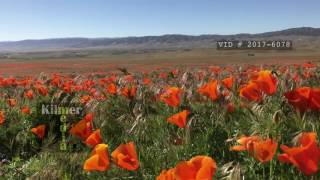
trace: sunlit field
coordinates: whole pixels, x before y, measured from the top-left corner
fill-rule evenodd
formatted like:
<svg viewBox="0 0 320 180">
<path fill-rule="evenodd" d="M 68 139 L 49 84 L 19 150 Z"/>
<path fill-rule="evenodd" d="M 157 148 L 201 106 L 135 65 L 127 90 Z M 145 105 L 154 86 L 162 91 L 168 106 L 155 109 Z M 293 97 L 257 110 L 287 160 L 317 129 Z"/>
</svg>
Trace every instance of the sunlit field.
<svg viewBox="0 0 320 180">
<path fill-rule="evenodd" d="M 319 167 L 320 151 L 318 140 L 320 133 L 320 66 L 315 62 L 307 62 L 297 64 L 239 65 L 179 67 L 151 67 L 143 71 L 132 71 L 122 68 L 115 72 L 69 73 L 42 73 L 30 76 L 13 76 L 5 75 L 0 78 L 0 179 L 97 179 L 176 180 L 247 179 L 251 180 L 260 179 L 320 179 Z M 56 111 L 50 105 L 63 108 Z"/>
</svg>

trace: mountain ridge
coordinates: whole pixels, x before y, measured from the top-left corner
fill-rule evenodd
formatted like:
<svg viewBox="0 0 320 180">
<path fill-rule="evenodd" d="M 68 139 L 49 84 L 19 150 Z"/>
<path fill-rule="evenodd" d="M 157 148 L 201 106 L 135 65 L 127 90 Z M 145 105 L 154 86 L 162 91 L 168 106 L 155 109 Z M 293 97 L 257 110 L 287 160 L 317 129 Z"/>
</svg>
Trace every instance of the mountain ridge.
<svg viewBox="0 0 320 180">
<path fill-rule="evenodd" d="M 8 41 L 0 42 L 0 52 L 14 52 L 50 51 L 72 49 L 104 48 L 109 49 L 132 49 L 139 48 L 137 49 L 152 48 L 181 48 L 204 47 L 212 47 L 215 45 L 215 41 L 225 39 L 250 39 L 255 38 L 260 39 L 265 38 L 267 39 L 272 38 L 295 39 L 298 37 L 320 37 L 320 28 L 304 27 L 300 27 L 298 28 L 292 28 L 283 30 L 252 34 L 244 33 L 229 35 L 210 34 L 198 35 L 171 34 L 167 34 L 159 36 L 136 36 L 109 38 L 85 38 L 81 37 L 67 38 L 56 38 L 32 40 L 33 39 L 17 41 Z"/>
</svg>

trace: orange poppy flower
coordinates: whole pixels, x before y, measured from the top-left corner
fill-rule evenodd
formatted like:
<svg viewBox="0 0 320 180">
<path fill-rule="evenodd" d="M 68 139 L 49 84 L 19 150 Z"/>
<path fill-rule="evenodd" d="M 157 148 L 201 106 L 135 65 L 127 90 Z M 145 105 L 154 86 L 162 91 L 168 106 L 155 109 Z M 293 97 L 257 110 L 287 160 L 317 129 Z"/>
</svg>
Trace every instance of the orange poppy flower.
<svg viewBox="0 0 320 180">
<path fill-rule="evenodd" d="M 167 79 L 168 78 L 168 74 L 163 72 L 159 74 L 159 77 L 163 79 Z"/>
<path fill-rule="evenodd" d="M 211 66 L 210 69 L 214 74 L 218 74 L 222 71 L 221 67 L 217 66 Z"/>
<path fill-rule="evenodd" d="M 234 80 L 232 76 L 231 76 L 227 78 L 226 78 L 221 81 L 224 86 L 230 90 L 232 89 L 233 84 Z"/>
<path fill-rule="evenodd" d="M 108 78 L 107 79 L 108 84 L 109 83 L 113 83 L 117 80 L 117 76 L 113 74 Z"/>
<path fill-rule="evenodd" d="M 86 104 L 93 98 L 89 95 L 83 95 L 80 100 L 80 101 L 82 104 Z"/>
<path fill-rule="evenodd" d="M 163 170 L 160 175 L 155 179 L 158 180 L 175 180 L 175 168 L 172 168 L 168 170 Z"/>
<path fill-rule="evenodd" d="M 29 100 L 33 99 L 33 92 L 30 88 L 30 90 L 26 91 L 24 95 L 25 95 L 25 98 L 26 96 Z"/>
<path fill-rule="evenodd" d="M 98 143 L 99 145 L 102 141 L 102 140 L 100 132 L 100 129 L 98 129 L 95 131 L 86 139 L 85 144 L 90 145 L 88 146 L 95 147 Z"/>
<path fill-rule="evenodd" d="M 311 92 L 311 101 L 310 99 L 311 103 L 310 108 L 313 110 L 320 110 L 320 88 L 313 88 Z"/>
<path fill-rule="evenodd" d="M 317 147 L 316 134 L 311 132 L 309 133 L 302 133 L 299 139 L 298 145 L 300 146 L 296 147 L 290 148 L 284 145 L 279 146 L 284 152 L 285 153 L 278 155 L 278 160 L 283 163 L 291 163 L 306 175 L 311 175 L 317 173 L 318 169 L 318 164 L 320 157 L 320 150 L 318 146 Z"/>
<path fill-rule="evenodd" d="M 39 93 L 40 95 L 45 96 L 48 94 L 48 88 L 42 85 L 36 85 L 35 87 Z"/>
<path fill-rule="evenodd" d="M 109 169 L 110 167 L 110 163 L 108 155 L 108 145 L 104 144 L 99 144 L 95 146 L 95 147 L 91 153 L 91 154 L 90 158 L 87 159 L 84 164 L 83 169 L 87 171 L 95 171 L 93 170 L 100 171 L 105 171 Z"/>
<path fill-rule="evenodd" d="M 123 78 L 129 83 L 130 83 L 134 81 L 134 77 L 131 75 L 127 75 Z"/>
<path fill-rule="evenodd" d="M 26 114 L 30 114 L 30 108 L 27 106 L 25 106 L 21 109 L 22 113 Z"/>
<path fill-rule="evenodd" d="M 265 163 L 273 159 L 274 156 L 276 152 L 277 147 L 277 143 L 271 139 L 262 140 L 259 136 L 248 136 L 250 137 L 244 136 L 237 140 L 238 143 L 242 145 L 237 145 L 230 148 L 231 151 L 248 151 L 251 156 L 252 156 L 259 161 L 263 163 Z"/>
<path fill-rule="evenodd" d="M 253 149 L 253 143 L 259 141 L 260 141 L 260 137 L 258 136 L 244 136 L 240 138 L 236 141 L 241 145 L 237 145 L 230 148 L 231 151 L 249 151 L 252 155 Z"/>
<path fill-rule="evenodd" d="M 103 87 L 104 87 L 107 82 L 107 78 L 101 78 L 103 79 L 99 79 L 99 81 L 98 81 L 100 86 Z"/>
<path fill-rule="evenodd" d="M 181 89 L 177 87 L 171 87 L 167 89 L 166 90 L 163 94 L 160 95 L 160 101 L 161 101 L 172 107 L 176 107 L 180 105 L 180 99 Z"/>
<path fill-rule="evenodd" d="M 277 143 L 275 142 L 271 139 L 266 139 L 268 140 L 264 140 L 256 142 L 253 144 L 254 154 L 254 158 L 258 160 L 263 163 L 265 163 L 273 159 L 274 156 L 276 152 L 277 148 Z"/>
<path fill-rule="evenodd" d="M 31 129 L 32 133 L 34 133 L 38 138 L 43 139 L 44 135 L 45 135 L 45 131 L 46 127 L 45 125 L 39 125 L 36 127 Z"/>
<path fill-rule="evenodd" d="M 177 165 L 175 169 L 175 173 L 176 179 L 181 180 L 212 180 L 217 168 L 215 161 L 210 157 L 206 156 L 197 156 L 188 161 L 183 161 L 177 164 Z"/>
<path fill-rule="evenodd" d="M 235 111 L 235 105 L 232 103 L 228 103 L 227 106 L 227 112 L 232 113 Z"/>
<path fill-rule="evenodd" d="M 97 89 L 93 88 L 89 88 L 91 89 L 88 89 L 90 94 L 93 96 L 96 96 L 97 94 Z"/>
<path fill-rule="evenodd" d="M 198 89 L 198 93 L 205 96 L 209 97 L 212 101 L 214 101 L 218 98 L 217 83 L 219 81 L 215 80 L 212 80 L 211 82 L 204 85 Z"/>
<path fill-rule="evenodd" d="M 240 96 L 245 98 L 249 100 L 250 101 L 254 101 L 258 102 L 262 100 L 262 94 L 259 88 L 256 83 L 253 83 L 251 82 L 240 89 Z"/>
<path fill-rule="evenodd" d="M 261 71 L 254 75 L 251 79 L 251 81 L 257 84 L 260 90 L 261 90 L 268 95 L 272 95 L 276 92 L 277 88 L 277 79 L 272 75 L 271 71 L 265 70 L 263 71 Z"/>
<path fill-rule="evenodd" d="M 78 92 L 84 89 L 83 88 L 83 87 L 79 85 L 73 85 L 72 88 L 72 90 Z"/>
<path fill-rule="evenodd" d="M 11 98 L 9 99 L 8 100 L 8 104 L 11 108 L 12 107 L 16 106 L 17 102 L 16 99 Z"/>
<path fill-rule="evenodd" d="M 107 87 L 106 91 L 107 93 L 115 95 L 117 92 L 117 88 L 115 84 L 114 83 L 110 83 Z"/>
<path fill-rule="evenodd" d="M 312 73 L 310 72 L 303 72 L 303 77 L 306 78 L 310 78 L 312 75 Z"/>
<path fill-rule="evenodd" d="M 152 81 L 148 78 L 144 78 L 143 80 L 143 84 L 146 85 L 148 85 L 152 83 Z"/>
<path fill-rule="evenodd" d="M 307 110 L 307 109 L 316 110 L 320 110 L 320 88 L 301 87 L 291 91 L 290 91 L 284 94 L 290 104 L 295 107 L 298 111 L 303 112 Z"/>
<path fill-rule="evenodd" d="M 137 89 L 137 87 L 136 86 L 132 86 L 130 89 L 130 96 L 131 98 L 135 97 Z"/>
<path fill-rule="evenodd" d="M 88 122 L 84 119 L 80 121 L 71 128 L 69 132 L 71 132 L 69 133 L 80 138 L 83 140 L 85 140 L 89 137 L 92 132 L 92 127 L 91 122 Z"/>
<path fill-rule="evenodd" d="M 136 151 L 135 146 L 133 142 L 130 142 L 126 144 L 122 144 L 115 149 L 111 154 L 113 162 L 119 166 L 120 167 L 129 170 L 136 170 L 139 168 L 139 164 L 138 157 Z"/>
<path fill-rule="evenodd" d="M 95 81 L 91 80 L 87 80 L 83 82 L 82 85 L 85 89 L 89 89 L 95 85 L 96 84 Z"/>
<path fill-rule="evenodd" d="M 2 84 L 0 85 L 6 87 L 9 86 L 16 86 L 17 84 L 17 80 L 15 78 L 11 77 L 10 77 L 6 79 L 2 79 L 0 84 Z"/>
<path fill-rule="evenodd" d="M 312 68 L 316 67 L 316 65 L 311 63 L 312 62 L 307 62 L 309 63 L 305 63 L 301 66 L 304 68 Z"/>
<path fill-rule="evenodd" d="M 84 118 L 86 122 L 91 122 L 93 120 L 94 114 L 93 113 L 90 113 L 86 114 Z"/>
<path fill-rule="evenodd" d="M 222 93 L 223 97 L 227 98 L 230 94 L 230 91 L 226 90 L 225 89 Z"/>
<path fill-rule="evenodd" d="M 121 94 L 126 97 L 129 97 L 130 92 L 128 87 L 125 87 L 121 89 Z"/>
<path fill-rule="evenodd" d="M 173 69 L 171 72 L 174 77 L 176 77 L 178 75 L 179 71 L 177 69 Z"/>
<path fill-rule="evenodd" d="M 290 91 L 284 94 L 284 95 L 287 99 L 290 104 L 292 105 L 298 110 L 302 112 L 309 108 L 308 107 L 310 102 L 310 100 L 309 102 L 311 92 L 311 88 L 309 87 L 300 87 L 302 88 L 298 88 L 292 91 Z"/>
<path fill-rule="evenodd" d="M 294 82 L 298 83 L 300 81 L 300 77 L 298 73 L 296 73 L 292 75 L 292 80 L 293 78 Z"/>
<path fill-rule="evenodd" d="M 67 81 L 66 83 L 65 81 L 61 87 L 62 90 L 66 93 L 71 93 L 73 90 L 73 88 L 72 88 L 74 84 L 73 83 L 75 82 L 71 81 Z"/>
<path fill-rule="evenodd" d="M 183 111 L 173 115 L 166 120 L 172 124 L 176 125 L 181 128 L 185 128 L 187 121 L 187 117 L 190 113 L 189 111 L 185 110 Z"/>
<path fill-rule="evenodd" d="M 50 83 L 52 86 L 59 87 L 61 81 L 61 77 L 60 79 L 59 75 L 54 75 L 54 77 L 52 78 Z"/>
<path fill-rule="evenodd" d="M 65 93 L 71 93 L 72 91 L 72 86 L 69 84 L 64 84 L 62 88 Z"/>
<path fill-rule="evenodd" d="M 197 72 L 197 78 L 199 81 L 204 79 L 205 75 L 205 72 L 201 71 Z"/>
<path fill-rule="evenodd" d="M 0 125 L 4 123 L 5 121 L 5 116 L 4 111 L 0 111 Z"/>
<path fill-rule="evenodd" d="M 130 87 L 130 88 L 126 86 L 127 87 L 122 88 L 121 93 L 122 95 L 130 99 L 133 99 L 131 98 L 135 97 L 137 89 L 135 86 Z"/>
<path fill-rule="evenodd" d="M 18 85 L 24 87 L 30 86 L 32 82 L 33 81 L 29 78 L 25 78 L 27 79 L 23 79 L 17 82 Z"/>
</svg>

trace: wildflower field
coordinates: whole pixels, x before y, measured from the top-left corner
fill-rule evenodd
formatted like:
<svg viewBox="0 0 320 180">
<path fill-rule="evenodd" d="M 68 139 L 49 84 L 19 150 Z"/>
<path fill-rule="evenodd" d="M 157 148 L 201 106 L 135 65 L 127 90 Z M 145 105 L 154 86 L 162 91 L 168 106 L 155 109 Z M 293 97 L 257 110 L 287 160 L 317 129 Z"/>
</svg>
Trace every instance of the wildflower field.
<svg viewBox="0 0 320 180">
<path fill-rule="evenodd" d="M 142 72 L 131 72 L 121 68 L 118 72 L 95 73 L 83 75 L 79 74 L 40 74 L 36 76 L 20 77 L 12 77 L 8 76 L 0 78 L 0 179 L 103 179 L 170 180 L 253 179 L 293 179 L 320 179 L 319 165 L 320 149 L 318 142 L 320 123 L 320 67 L 317 63 L 307 62 L 302 64 L 282 65 L 243 65 L 213 66 L 192 68 L 188 67 L 157 68 Z M 59 110 L 49 107 L 64 107 Z"/>
</svg>

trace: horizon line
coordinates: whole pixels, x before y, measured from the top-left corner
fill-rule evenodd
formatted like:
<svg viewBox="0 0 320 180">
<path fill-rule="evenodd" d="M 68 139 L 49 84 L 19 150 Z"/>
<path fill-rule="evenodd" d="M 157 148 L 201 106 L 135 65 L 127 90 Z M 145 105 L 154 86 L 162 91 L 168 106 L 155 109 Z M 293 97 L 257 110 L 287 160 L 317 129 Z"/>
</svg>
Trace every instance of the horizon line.
<svg viewBox="0 0 320 180">
<path fill-rule="evenodd" d="M 223 36 L 243 35 L 255 35 L 273 32 L 283 31 L 293 29 L 305 28 L 320 29 L 320 27 L 302 26 L 299 27 L 294 27 L 284 28 L 276 30 L 272 30 L 268 31 L 253 33 L 244 33 L 246 32 L 238 33 L 225 34 L 215 33 L 209 33 L 195 34 L 171 33 L 173 34 L 170 33 L 154 35 L 142 35 L 122 36 L 118 36 L 110 37 L 112 36 L 106 37 L 97 37 L 73 36 L 75 37 L 70 36 L 62 37 L 42 38 L 33 38 L 27 39 L 29 38 L 17 40 L 3 40 L 5 41 L 0 40 L 0 43 L 20 42 L 25 41 L 34 41 L 49 40 L 68 39 L 112 39 L 131 38 L 151 37 L 158 37 L 172 35 L 191 36 L 197 37 L 198 36 L 212 35 Z"/>
</svg>

